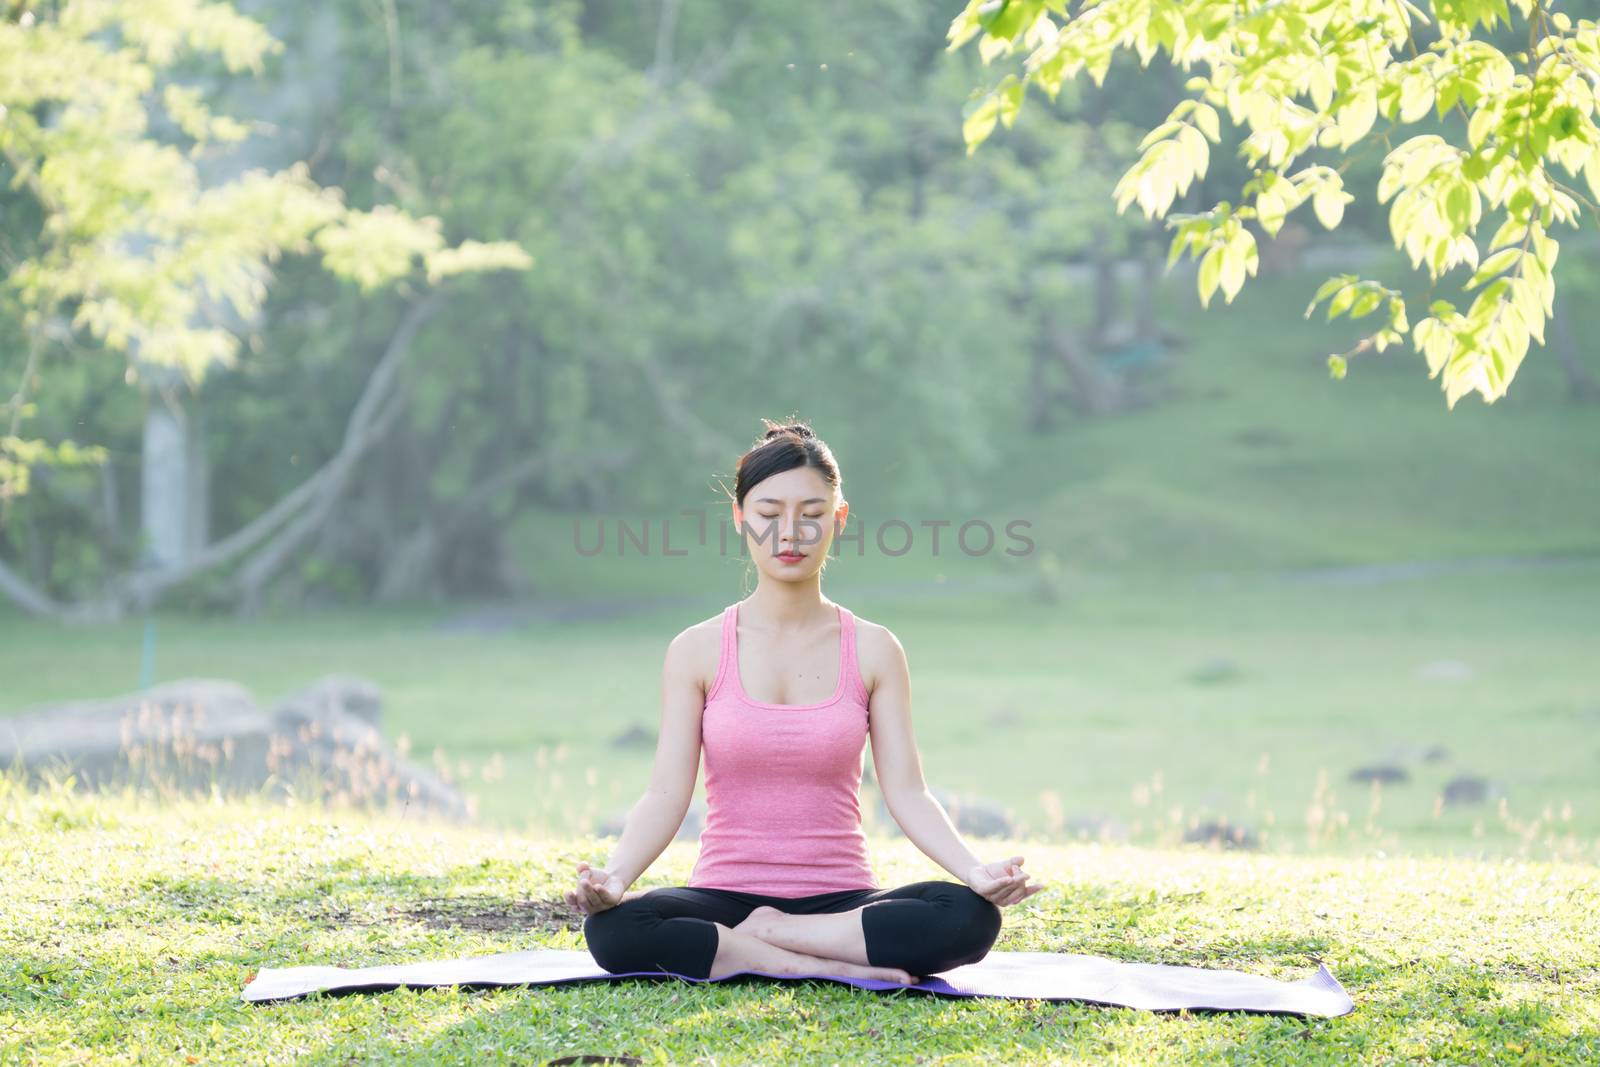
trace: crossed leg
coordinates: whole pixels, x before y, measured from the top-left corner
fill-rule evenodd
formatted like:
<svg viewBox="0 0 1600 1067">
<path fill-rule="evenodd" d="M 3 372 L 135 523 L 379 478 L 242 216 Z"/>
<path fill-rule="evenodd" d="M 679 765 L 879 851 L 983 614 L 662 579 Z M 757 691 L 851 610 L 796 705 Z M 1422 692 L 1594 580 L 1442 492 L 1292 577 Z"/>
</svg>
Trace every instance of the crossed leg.
<svg viewBox="0 0 1600 1067">
<path fill-rule="evenodd" d="M 754 906 L 735 895 L 678 887 L 663 887 L 647 891 L 612 908 L 589 915 L 584 924 L 585 940 L 592 955 L 603 968 L 614 973 L 666 971 L 696 977 L 718 978 L 750 970 L 776 974 L 827 974 L 911 983 L 914 977 L 899 968 L 878 966 L 785 948 L 768 942 L 739 927 Z"/>
<path fill-rule="evenodd" d="M 763 905 L 745 895 L 678 887 L 660 887 L 588 918 L 584 932 L 591 952 L 604 968 L 615 973 L 665 970 L 690 976 L 715 978 L 750 971 L 778 974 L 831 974 L 912 984 L 921 977 L 984 958 L 1002 927 L 1000 909 L 963 884 L 946 881 L 924 881 L 887 889 L 845 891 L 789 900 L 781 907 Z"/>
<path fill-rule="evenodd" d="M 853 963 L 902 970 L 919 977 L 983 959 L 993 945 L 1003 924 L 1000 909 L 964 884 L 933 879 L 892 888 L 859 892 L 823 902 L 817 912 L 793 912 L 770 906 L 758 906 L 735 928 L 781 948 Z"/>
<path fill-rule="evenodd" d="M 768 941 L 742 929 L 717 923 L 718 945 L 709 975 L 713 979 L 744 972 L 757 971 L 774 974 L 799 974 L 836 975 L 874 979 L 913 985 L 918 979 L 900 968 L 876 967 L 852 960 L 838 958 L 825 954 L 798 952 Z M 801 916 L 808 919 L 826 918 L 822 916 Z"/>
</svg>

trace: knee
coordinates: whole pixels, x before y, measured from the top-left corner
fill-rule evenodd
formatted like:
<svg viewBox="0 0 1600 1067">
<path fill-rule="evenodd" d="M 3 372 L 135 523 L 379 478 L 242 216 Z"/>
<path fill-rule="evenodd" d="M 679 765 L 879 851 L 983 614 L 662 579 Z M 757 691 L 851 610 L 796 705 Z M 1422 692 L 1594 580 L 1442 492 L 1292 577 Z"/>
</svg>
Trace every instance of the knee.
<svg viewBox="0 0 1600 1067">
<path fill-rule="evenodd" d="M 952 889 L 954 915 L 950 926 L 955 943 L 952 947 L 954 954 L 960 958 L 962 963 L 972 963 L 981 960 L 990 950 L 999 936 L 1003 923 L 1002 909 L 967 885 L 955 885 Z"/>
<path fill-rule="evenodd" d="M 630 948 L 637 945 L 637 938 L 627 936 L 628 916 L 624 911 L 627 902 L 586 916 L 583 926 L 585 943 L 591 955 L 600 967 L 610 973 L 622 973 L 638 969 Z"/>
</svg>

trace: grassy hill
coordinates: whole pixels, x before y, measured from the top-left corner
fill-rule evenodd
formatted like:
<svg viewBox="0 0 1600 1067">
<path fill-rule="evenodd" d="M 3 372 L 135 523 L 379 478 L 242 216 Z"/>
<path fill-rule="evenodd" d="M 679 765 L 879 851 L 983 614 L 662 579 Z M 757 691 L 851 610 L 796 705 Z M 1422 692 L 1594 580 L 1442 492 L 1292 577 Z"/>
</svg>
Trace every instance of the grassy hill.
<svg viewBox="0 0 1600 1067">
<path fill-rule="evenodd" d="M 27 792 L 0 778 L 0 869 L 7 871 L 0 915 L 0 1063 L 531 1063 L 579 1053 L 638 1056 L 643 1063 L 736 1063 L 1259 1062 L 1292 1064 L 1369 1062 L 1576 1063 L 1600 1060 L 1600 886 L 1593 866 L 1554 863 L 1268 857 L 1095 846 L 1017 845 L 1048 890 L 1007 911 L 999 948 L 1085 952 L 1123 959 L 1233 968 L 1284 978 L 1301 978 L 1325 960 L 1357 1001 L 1357 1012 L 1336 1021 L 1212 1013 L 1163 1015 L 1074 1004 L 873 994 L 829 982 L 745 980 L 707 986 L 645 980 L 486 992 L 408 991 L 247 1006 L 237 995 L 257 968 L 312 963 L 356 965 L 582 944 L 578 918 L 559 902 L 577 858 L 604 859 L 602 843 L 584 837 L 538 838 L 391 818 L 250 804 L 162 803 L 51 790 Z M 944 875 L 903 842 L 873 842 L 880 875 L 901 882 Z M 674 844 L 636 887 L 682 882 L 693 852 Z"/>
</svg>

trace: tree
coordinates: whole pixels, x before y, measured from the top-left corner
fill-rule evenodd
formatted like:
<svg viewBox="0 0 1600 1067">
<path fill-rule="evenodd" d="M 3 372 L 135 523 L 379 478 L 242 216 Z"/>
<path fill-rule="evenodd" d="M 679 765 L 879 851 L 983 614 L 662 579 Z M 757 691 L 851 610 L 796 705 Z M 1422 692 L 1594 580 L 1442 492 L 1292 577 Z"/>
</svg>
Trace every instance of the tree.
<svg viewBox="0 0 1600 1067">
<path fill-rule="evenodd" d="M 339 190 L 314 183 L 305 163 L 272 173 L 255 167 L 227 181 L 206 184 L 198 165 L 204 157 L 251 134 L 249 125 L 212 111 L 202 89 L 183 80 L 197 76 L 203 62 L 219 60 L 229 74 L 257 73 L 281 45 L 259 24 L 225 3 L 181 0 L 159 5 L 78 0 L 50 3 L 12 0 L 0 16 L 0 159 L 38 225 L 22 246 L 4 248 L 11 297 L 20 303 L 28 353 L 19 387 L 9 401 L 9 430 L 0 440 L 0 503 L 25 492 L 30 469 L 49 462 L 94 462 L 104 456 L 66 441 L 25 440 L 20 432 L 51 351 L 82 344 L 126 358 L 125 380 L 161 392 L 196 388 L 211 368 L 235 364 L 242 342 L 228 321 L 251 323 L 261 311 L 276 262 L 285 254 L 313 253 L 325 268 L 368 293 L 403 281 L 424 288 L 461 273 L 530 266 L 528 254 L 511 242 L 446 241 L 437 217 L 415 217 L 385 204 L 364 211 L 347 207 Z M 259 519 L 198 555 L 123 576 L 92 611 L 108 615 L 252 549 L 304 507 L 323 506 L 353 457 L 342 449 L 334 464 L 280 500 Z M 0 589 L 38 613 L 63 614 L 69 610 L 0 565 Z M 346 444 L 359 454 L 387 399 L 379 388 L 359 410 Z M 402 351 L 437 300 L 419 297 L 394 339 Z"/>
<path fill-rule="evenodd" d="M 949 50 L 976 41 L 984 63 L 1025 52 L 1021 66 L 973 95 L 962 127 L 970 155 L 1000 126 L 1015 124 L 1030 84 L 1054 101 L 1064 82 L 1084 69 L 1099 86 L 1118 50 L 1131 48 L 1145 68 L 1162 48 L 1187 71 L 1198 63 L 1208 71 L 1185 82 L 1189 94 L 1140 142 L 1141 155 L 1114 188 L 1118 212 L 1136 201 L 1147 217 L 1169 219 L 1169 268 L 1186 250 L 1199 259 L 1198 287 L 1204 305 L 1219 287 L 1230 303 L 1258 262 L 1255 239 L 1242 221 L 1252 218 L 1270 235 L 1307 200 L 1324 229 L 1336 229 L 1354 196 L 1342 181 L 1350 159 L 1337 166 L 1301 160 L 1317 147 L 1348 155 L 1363 143 L 1386 149 L 1375 197 L 1389 206 L 1388 224 L 1396 245 L 1429 274 L 1432 289 L 1456 265 L 1472 270 L 1461 291 L 1478 290 L 1464 314 L 1448 299 L 1433 299 L 1410 335 L 1451 406 L 1471 391 L 1490 404 L 1504 395 L 1532 340 L 1544 343 L 1545 320 L 1553 316 L 1558 243 L 1548 232 L 1555 222 L 1579 226 L 1580 203 L 1600 211 L 1600 129 L 1595 122 L 1596 88 L 1600 81 L 1600 27 L 1534 0 L 1510 0 L 1525 25 L 1513 25 L 1507 0 L 1435 0 L 1425 10 L 1408 0 L 1101 0 L 1068 13 L 1066 0 L 971 0 L 948 28 Z M 1343 378 L 1351 355 L 1402 341 L 1409 325 L 1405 298 L 1396 290 L 1353 274 L 1339 274 L 1320 286 L 1305 313 L 1327 300 L 1327 315 L 1361 318 L 1382 309 L 1388 321 L 1347 351 L 1327 357 L 1331 375 Z M 1167 215 L 1173 200 L 1208 170 L 1211 144 L 1221 144 L 1220 107 L 1245 134 L 1238 149 L 1254 169 L 1235 204 L 1223 199 L 1206 212 Z M 1585 179 L 1593 200 L 1559 178 L 1554 165 Z M 1527 46 L 1509 53 L 1490 39 L 1499 28 Z M 1433 128 L 1393 143 L 1404 127 L 1426 122 Z M 1492 236 L 1480 252 L 1479 231 L 1493 223 Z"/>
</svg>

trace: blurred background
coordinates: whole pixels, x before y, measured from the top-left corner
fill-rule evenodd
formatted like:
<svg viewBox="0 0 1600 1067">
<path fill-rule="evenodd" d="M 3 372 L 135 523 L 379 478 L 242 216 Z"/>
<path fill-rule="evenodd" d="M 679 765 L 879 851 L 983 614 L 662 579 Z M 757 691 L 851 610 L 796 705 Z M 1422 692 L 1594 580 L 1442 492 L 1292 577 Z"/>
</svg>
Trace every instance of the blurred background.
<svg viewBox="0 0 1600 1067">
<path fill-rule="evenodd" d="M 1315 852 L 1401 851 L 1600 859 L 1600 327 L 1593 233 L 1564 236 L 1554 323 L 1501 402 L 1447 405 L 1410 344 L 1356 354 L 1340 380 L 1326 362 L 1361 336 L 1360 325 L 1303 313 L 1322 280 L 1348 270 L 1429 299 L 1372 196 L 1382 156 L 1351 157 L 1344 183 L 1363 192 L 1334 233 L 1292 221 L 1261 247 L 1260 270 L 1233 302 L 1200 306 L 1192 262 L 1168 265 L 1165 226 L 1115 209 L 1111 188 L 1182 93 L 1182 72 L 1117 59 L 1102 91 L 1086 79 L 968 156 L 961 141 L 962 108 L 985 75 L 975 51 L 945 52 L 951 7 L 661 0 L 650 4 L 325 0 L 240 4 L 285 44 L 258 76 L 186 71 L 221 111 L 255 120 L 256 136 L 209 165 L 212 176 L 300 161 L 353 204 L 437 217 L 452 240 L 517 241 L 534 266 L 368 292 L 304 257 L 284 257 L 239 360 L 192 389 L 150 373 L 130 383 L 125 358 L 68 338 L 39 360 L 14 294 L 0 300 L 0 387 L 31 381 L 29 433 L 104 448 L 104 462 L 36 468 L 0 519 L 0 723 L 20 723 L 10 751 L 44 753 L 47 720 L 79 725 L 95 700 L 124 722 L 149 687 L 225 679 L 267 708 L 332 675 L 364 681 L 365 722 L 480 821 L 536 830 L 613 833 L 649 777 L 667 641 L 754 588 L 727 511 L 734 462 L 770 417 L 803 416 L 835 451 L 859 533 L 826 568 L 824 594 L 898 634 L 911 660 L 915 720 L 927 778 L 969 833 Z M 39 205 L 15 182 L 0 191 L 0 240 L 15 259 L 39 239 Z M 1175 212 L 1204 210 L 1250 177 L 1226 140 Z M 870 754 L 862 808 L 870 832 L 894 832 L 872 784 Z"/>
</svg>

